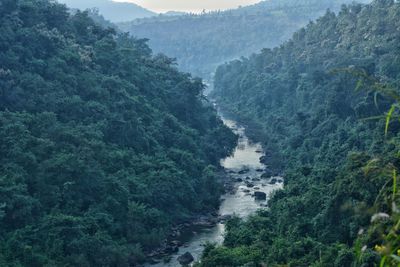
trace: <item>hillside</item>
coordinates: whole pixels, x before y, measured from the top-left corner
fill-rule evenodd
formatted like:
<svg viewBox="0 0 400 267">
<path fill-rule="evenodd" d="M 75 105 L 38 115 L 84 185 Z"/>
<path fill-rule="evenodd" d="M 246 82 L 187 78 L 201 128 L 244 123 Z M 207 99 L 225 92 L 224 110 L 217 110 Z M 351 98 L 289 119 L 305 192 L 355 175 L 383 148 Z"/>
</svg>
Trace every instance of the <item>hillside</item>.
<svg viewBox="0 0 400 267">
<path fill-rule="evenodd" d="M 180 68 L 203 78 L 210 79 L 219 64 L 243 56 L 247 56 L 267 47 L 271 48 L 279 45 L 290 38 L 293 32 L 304 26 L 310 21 L 324 14 L 328 8 L 336 12 L 343 3 L 351 3 L 353 0 L 272 0 L 270 1 L 263 1 L 258 4 L 222 12 L 215 12 L 198 15 L 190 14 L 179 16 L 162 16 L 118 24 L 123 31 L 129 31 L 132 35 L 142 38 L 150 38 L 149 45 L 156 52 L 161 52 L 171 57 L 177 58 Z"/>
<path fill-rule="evenodd" d="M 291 39 L 279 47 L 272 49 L 265 49 L 259 54 L 229 63 L 219 68 L 215 76 L 215 87 L 214 96 L 221 107 L 238 118 L 252 128 L 253 137 L 263 142 L 267 154 L 263 159 L 273 172 L 282 173 L 285 177 L 285 189 L 275 193 L 269 203 L 270 208 L 245 221 L 234 219 L 227 226 L 227 233 L 223 247 L 207 246 L 201 266 L 261 266 L 357 266 L 399 266 L 398 214 L 399 196 L 397 174 L 400 168 L 400 151 L 398 115 L 397 111 L 400 85 L 400 3 L 390 0 L 375 0 L 372 4 L 364 6 L 357 4 L 342 7 L 338 15 L 330 12 L 295 33 Z M 387 135 L 385 138 L 385 116 L 387 116 Z M 397 104 L 390 109 L 391 104 L 395 99 Z"/>
<path fill-rule="evenodd" d="M 111 0 L 84 0 L 86 1 L 78 0 L 56 0 L 60 3 L 65 4 L 70 8 L 83 10 L 96 8 L 99 12 L 104 18 L 113 22 L 124 22 L 142 18 L 151 17 L 158 14 L 133 3 L 129 2 L 115 2 Z"/>
<path fill-rule="evenodd" d="M 49 0 L 7 0 L 0 3 L 0 266 L 134 266 L 143 259 L 144 255 L 165 240 L 172 225 L 189 219 L 195 215 L 214 211 L 218 207 L 221 187 L 215 178 L 220 159 L 230 154 L 237 137 L 225 126 L 202 96 L 204 86 L 200 81 L 178 71 L 170 59 L 162 55 L 154 56 L 145 41 L 117 34 L 111 29 L 104 29 L 93 22 L 85 11 L 70 15 L 66 7 Z"/>
</svg>

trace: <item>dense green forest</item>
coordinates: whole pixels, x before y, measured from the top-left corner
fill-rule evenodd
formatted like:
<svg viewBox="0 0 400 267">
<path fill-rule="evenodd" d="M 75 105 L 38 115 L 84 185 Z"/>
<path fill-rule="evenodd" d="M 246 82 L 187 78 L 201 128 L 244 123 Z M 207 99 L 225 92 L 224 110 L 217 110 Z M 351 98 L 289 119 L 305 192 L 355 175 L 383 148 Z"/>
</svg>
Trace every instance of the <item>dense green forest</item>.
<svg viewBox="0 0 400 267">
<path fill-rule="evenodd" d="M 155 52 L 161 52 L 171 57 L 177 58 L 180 68 L 209 80 L 219 64 L 257 52 L 266 47 L 271 48 L 279 45 L 284 41 L 288 40 L 295 31 L 304 26 L 311 20 L 323 15 L 328 8 L 336 12 L 343 3 L 351 3 L 353 0 L 271 0 L 233 10 L 200 14 L 189 14 L 181 16 L 162 16 L 137 20 L 130 23 L 124 23 L 117 25 L 124 31 L 129 31 L 135 36 L 150 39 L 149 44 Z M 368 0 L 361 0 L 367 3 Z"/>
<path fill-rule="evenodd" d="M 215 179 L 220 158 L 229 155 L 236 142 L 236 136 L 222 123 L 211 106 L 201 97 L 204 86 L 200 80 L 178 71 L 173 60 L 161 55 L 154 56 L 144 40 L 136 39 L 99 26 L 84 12 L 69 13 L 65 6 L 48 0 L 1 0 L 0 5 L 0 266 L 132 266 L 143 258 L 143 253 L 155 247 L 165 238 L 171 225 L 199 213 L 213 211 L 219 204 L 220 187 Z"/>
<path fill-rule="evenodd" d="M 266 151 L 263 161 L 272 169 L 285 174 L 285 189 L 275 193 L 269 203 L 269 208 L 244 221 L 235 218 L 228 223 L 224 246 L 218 247 L 208 245 L 201 266 L 297 266 L 380 266 L 398 266 L 400 258 L 398 192 L 398 174 L 400 166 L 400 143 L 397 105 L 390 108 L 393 101 L 399 101 L 400 73 L 400 3 L 392 0 L 376 0 L 368 5 L 355 4 L 342 7 L 338 15 L 330 12 L 295 33 L 292 38 L 279 47 L 272 49 L 265 49 L 259 54 L 221 66 L 216 73 L 214 97 L 225 111 L 233 114 L 252 129 L 249 133 L 264 144 Z M 386 122 L 387 132 L 385 137 L 385 114 L 388 110 L 387 116 L 395 118 Z"/>
</svg>

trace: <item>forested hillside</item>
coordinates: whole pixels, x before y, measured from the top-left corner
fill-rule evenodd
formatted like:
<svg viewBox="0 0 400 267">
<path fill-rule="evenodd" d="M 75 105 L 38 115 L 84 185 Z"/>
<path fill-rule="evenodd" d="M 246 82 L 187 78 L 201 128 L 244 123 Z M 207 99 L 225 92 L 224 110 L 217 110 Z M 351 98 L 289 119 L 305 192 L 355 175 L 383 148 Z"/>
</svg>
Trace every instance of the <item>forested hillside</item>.
<svg viewBox="0 0 400 267">
<path fill-rule="evenodd" d="M 128 1 L 124 2 L 117 2 L 110 0 L 56 0 L 60 3 L 66 4 L 70 8 L 83 10 L 96 8 L 99 12 L 99 13 L 107 19 L 113 22 L 122 22 L 131 21 L 135 19 L 157 16 L 157 13 L 151 11 L 133 3 Z"/>
<path fill-rule="evenodd" d="M 0 5 L 0 266 L 133 266 L 143 258 L 143 253 L 158 245 L 166 236 L 171 225 L 195 214 L 213 211 L 219 204 L 220 187 L 216 181 L 215 172 L 221 158 L 227 156 L 236 142 L 236 137 L 225 126 L 202 96 L 203 84 L 189 75 L 178 72 L 172 60 L 163 55 L 153 56 L 145 41 L 115 34 L 114 30 L 102 28 L 93 22 L 84 11 L 70 16 L 65 6 L 48 0 L 1 0 Z"/>
<path fill-rule="evenodd" d="M 207 246 L 201 266 L 257 266 L 321 266 L 399 266 L 400 245 L 398 240 L 399 202 L 397 174 L 399 170 L 399 128 L 397 106 L 389 107 L 394 100 L 399 101 L 400 71 L 400 3 L 389 0 L 375 0 L 372 4 L 364 6 L 357 4 L 343 7 L 337 16 L 329 11 L 322 17 L 295 33 L 291 39 L 278 48 L 264 50 L 259 54 L 221 66 L 215 76 L 215 98 L 224 110 L 233 114 L 252 128 L 253 136 L 264 143 L 266 151 L 265 162 L 274 171 L 283 173 L 285 177 L 285 189 L 275 193 L 268 205 L 271 207 L 246 221 L 236 219 L 229 222 L 224 247 Z M 388 110 L 387 133 L 385 138 L 385 114 Z"/>
<path fill-rule="evenodd" d="M 353 0 L 273 0 L 269 1 L 263 1 L 258 4 L 222 12 L 214 12 L 197 15 L 191 14 L 173 17 L 167 16 L 162 16 L 138 20 L 128 23 L 118 24 L 121 29 L 141 38 L 149 38 L 150 47 L 156 52 L 161 52 L 177 59 L 181 69 L 207 79 L 213 75 L 218 65 L 230 60 L 249 55 L 267 47 L 271 48 L 279 45 L 290 38 L 294 31 L 305 25 L 311 20 L 323 15 L 328 8 L 334 11 L 339 10 L 342 3 L 351 3 Z"/>
</svg>

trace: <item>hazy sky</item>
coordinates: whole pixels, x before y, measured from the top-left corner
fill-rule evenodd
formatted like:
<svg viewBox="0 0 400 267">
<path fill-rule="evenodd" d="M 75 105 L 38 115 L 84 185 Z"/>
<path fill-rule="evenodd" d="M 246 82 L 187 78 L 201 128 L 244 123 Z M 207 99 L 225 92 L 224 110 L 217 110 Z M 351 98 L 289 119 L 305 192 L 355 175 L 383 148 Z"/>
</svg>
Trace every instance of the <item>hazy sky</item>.
<svg viewBox="0 0 400 267">
<path fill-rule="evenodd" d="M 176 11 L 201 12 L 204 8 L 208 11 L 213 10 L 235 8 L 241 5 L 248 5 L 260 2 L 260 0 L 113 0 L 120 2 L 132 2 L 156 12 Z"/>
</svg>

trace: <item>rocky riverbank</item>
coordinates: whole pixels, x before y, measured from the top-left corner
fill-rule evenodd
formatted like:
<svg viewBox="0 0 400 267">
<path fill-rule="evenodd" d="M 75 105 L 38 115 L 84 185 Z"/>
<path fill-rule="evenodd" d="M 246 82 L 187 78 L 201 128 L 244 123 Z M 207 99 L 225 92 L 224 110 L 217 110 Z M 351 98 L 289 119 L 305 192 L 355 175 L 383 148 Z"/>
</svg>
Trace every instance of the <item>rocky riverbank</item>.
<svg viewBox="0 0 400 267">
<path fill-rule="evenodd" d="M 253 214 L 259 209 L 267 206 L 269 197 L 273 191 L 283 188 L 283 178 L 278 175 L 282 172 L 272 170 L 268 164 L 272 155 L 265 152 L 260 143 L 255 143 L 248 139 L 245 133 L 245 129 L 237 124 L 235 121 L 224 119 L 225 124 L 233 130 L 239 137 L 238 144 L 232 156 L 221 161 L 221 171 L 219 175 L 220 182 L 225 191 L 221 198 L 219 210 L 211 211 L 207 213 L 191 217 L 185 221 L 173 226 L 168 237 L 159 248 L 149 253 L 147 259 L 151 263 L 156 267 L 174 267 L 194 261 L 200 260 L 204 248 L 204 244 L 208 242 L 219 244 L 223 243 L 224 226 L 226 221 L 233 216 L 245 218 Z M 150 264 L 145 264 L 146 267 L 152 266 Z"/>
<path fill-rule="evenodd" d="M 146 254 L 146 261 L 151 264 L 155 264 L 163 262 L 167 263 L 171 259 L 171 255 L 178 252 L 180 247 L 184 247 L 187 240 L 192 235 L 200 232 L 205 229 L 215 227 L 219 223 L 224 223 L 232 217 L 229 215 L 219 215 L 217 211 L 213 211 L 205 214 L 194 216 L 179 224 L 173 226 L 168 236 L 158 248 Z M 224 190 L 224 194 L 233 194 L 237 189 L 235 186 L 235 182 L 232 178 L 227 170 L 222 170 L 219 175 L 221 184 L 223 185 Z"/>
<path fill-rule="evenodd" d="M 216 211 L 192 217 L 186 221 L 172 227 L 168 238 L 164 241 L 160 247 L 147 254 L 147 262 L 151 264 L 168 263 L 171 259 L 171 255 L 177 253 L 181 247 L 185 247 L 190 237 L 205 230 L 206 229 L 215 227 L 218 224 L 223 224 L 233 216 L 231 215 L 221 215 Z M 223 170 L 220 174 L 220 181 L 224 188 L 225 194 L 223 195 L 235 195 L 239 189 L 247 195 L 253 197 L 255 201 L 265 201 L 267 198 L 267 194 L 261 191 L 259 186 L 273 185 L 283 183 L 283 178 L 279 177 L 270 177 L 268 172 L 263 169 L 258 169 L 255 171 L 263 175 L 259 177 L 251 177 L 249 168 L 243 168 L 237 171 L 231 170 Z M 182 260 L 183 263 L 190 258 L 188 254 Z M 260 207 L 266 206 L 265 204 L 261 203 Z M 223 197 L 220 202 L 224 201 Z M 242 177 L 244 178 L 238 178 L 238 176 Z M 258 183 L 258 186 L 254 185 Z"/>
</svg>

